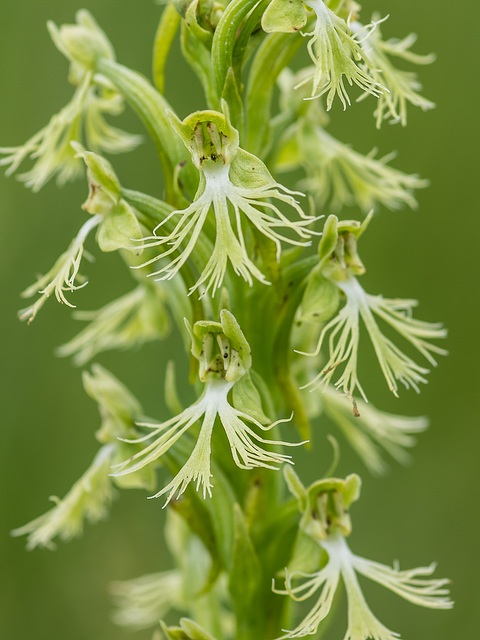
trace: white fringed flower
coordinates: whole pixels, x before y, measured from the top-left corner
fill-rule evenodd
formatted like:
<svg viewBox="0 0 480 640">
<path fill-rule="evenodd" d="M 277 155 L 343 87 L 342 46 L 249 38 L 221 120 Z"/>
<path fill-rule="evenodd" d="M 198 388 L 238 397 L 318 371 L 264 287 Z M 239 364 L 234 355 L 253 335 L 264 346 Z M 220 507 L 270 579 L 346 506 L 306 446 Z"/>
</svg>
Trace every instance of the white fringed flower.
<svg viewBox="0 0 480 640">
<path fill-rule="evenodd" d="M 112 483 L 109 473 L 115 451 L 115 444 L 108 444 L 101 448 L 88 469 L 74 485 L 63 499 L 55 497 L 50 498 L 56 504 L 52 509 L 26 525 L 11 532 L 15 536 L 28 535 L 27 549 L 32 549 L 39 546 L 51 549 L 56 548 L 52 540 L 57 536 L 66 541 L 82 533 L 84 519 L 95 523 L 105 517 L 114 495 Z"/>
<path fill-rule="evenodd" d="M 58 349 L 58 355 L 63 356 L 73 356 L 75 364 L 84 365 L 96 355 L 104 351 L 115 349 L 127 349 L 164 336 L 169 328 L 169 319 L 164 303 L 165 293 L 157 286 L 146 286 L 142 284 L 127 294 L 109 303 L 97 311 L 84 311 L 75 313 L 75 319 L 89 321 L 88 325 L 70 341 Z"/>
<path fill-rule="evenodd" d="M 104 118 L 104 114 L 117 115 L 123 112 L 123 99 L 106 80 L 93 72 L 93 60 L 100 55 L 113 60 L 114 52 L 106 36 L 86 10 L 77 13 L 77 25 L 63 25 L 59 30 L 52 22 L 47 23 L 54 45 L 71 61 L 69 80 L 75 85 L 75 92 L 70 102 L 50 119 L 49 123 L 22 145 L 17 147 L 1 147 L 0 153 L 6 156 L 0 159 L 0 166 L 7 166 L 6 175 L 12 175 L 28 157 L 35 162 L 30 170 L 17 177 L 35 192 L 56 176 L 59 186 L 81 175 L 83 166 L 70 143 L 83 143 L 84 139 L 91 150 L 98 152 L 122 153 L 135 148 L 141 141 L 141 136 L 130 134 L 109 125 Z"/>
<path fill-rule="evenodd" d="M 287 594 L 296 601 L 306 600 L 319 591 L 319 596 L 313 608 L 294 630 L 289 631 L 278 640 L 297 638 L 315 634 L 321 622 L 329 613 L 341 577 L 345 586 L 348 603 L 348 628 L 344 640 L 364 640 L 369 637 L 378 640 L 394 640 L 399 637 L 398 633 L 391 631 L 376 618 L 368 606 L 358 581 L 357 574 L 363 575 L 416 605 L 437 609 L 450 609 L 454 603 L 448 598 L 447 579 L 428 579 L 434 570 L 435 565 L 407 570 L 402 570 L 359 557 L 351 552 L 343 535 L 334 533 L 320 543 L 328 555 L 328 563 L 319 571 L 312 574 L 294 573 L 286 575 L 285 590 L 274 590 L 278 593 Z M 304 582 L 296 586 L 292 586 L 293 581 L 299 578 L 305 578 Z"/>
<path fill-rule="evenodd" d="M 405 127 L 407 122 L 407 105 L 410 104 L 420 108 L 424 111 L 434 108 L 436 104 L 420 95 L 422 87 L 415 72 L 402 70 L 395 67 L 390 58 L 397 58 L 414 64 L 421 65 L 431 64 L 435 59 L 435 54 L 423 55 L 415 54 L 409 50 L 416 43 L 417 35 L 413 33 L 402 39 L 393 38 L 386 41 L 382 39 L 380 28 L 378 26 L 374 33 L 366 40 L 361 43 L 362 48 L 370 62 L 369 71 L 375 80 L 382 83 L 388 90 L 383 92 L 379 97 L 377 107 L 374 114 L 379 129 L 383 120 L 389 119 L 393 122 L 399 122 Z M 356 23 L 352 25 L 352 29 L 362 30 L 361 26 Z"/>
<path fill-rule="evenodd" d="M 446 354 L 445 350 L 427 341 L 446 337 L 446 331 L 440 323 L 429 323 L 411 318 L 412 309 L 418 304 L 415 300 L 386 299 L 381 296 L 373 296 L 366 293 L 355 277 L 351 276 L 346 280 L 336 283 L 346 296 L 346 304 L 334 318 L 326 324 L 320 335 L 316 351 L 312 354 L 303 355 L 318 355 L 328 336 L 328 359 L 322 370 L 314 380 L 307 385 L 326 387 L 338 369 L 343 367 L 343 372 L 334 384 L 351 398 L 357 388 L 366 401 L 366 395 L 358 380 L 357 365 L 360 334 L 360 317 L 364 323 L 372 343 L 383 374 L 391 391 L 397 395 L 399 381 L 407 388 L 412 387 L 418 392 L 420 383 L 426 383 L 426 376 L 428 369 L 417 364 L 414 360 L 404 353 L 389 339 L 381 331 L 375 317 L 379 317 L 398 333 L 426 358 L 432 366 L 436 366 L 436 360 L 432 354 Z"/>
<path fill-rule="evenodd" d="M 119 625 L 137 629 L 147 628 L 157 624 L 172 608 L 181 609 L 185 608 L 183 593 L 183 580 L 181 572 L 175 569 L 168 571 L 149 574 L 131 580 L 112 583 L 111 590 L 117 608 L 114 615 L 114 622 Z"/>
<path fill-rule="evenodd" d="M 134 472 L 155 461 L 168 451 L 182 435 L 198 421 L 203 418 L 200 432 L 193 450 L 185 465 L 169 484 L 152 497 L 158 497 L 168 493 L 165 507 L 171 499 L 182 494 L 190 482 L 195 482 L 197 491 L 202 486 L 203 496 L 211 495 L 211 473 L 210 462 L 212 433 L 217 416 L 225 430 L 235 463 L 242 469 L 250 469 L 254 467 L 262 467 L 273 469 L 284 463 L 291 463 L 290 456 L 266 450 L 256 443 L 278 446 L 294 446 L 298 444 L 268 440 L 261 437 L 245 423 L 251 424 L 262 430 L 268 430 L 286 420 L 280 420 L 267 427 L 263 426 L 255 419 L 231 406 L 227 398 L 228 394 L 234 383 L 224 379 L 212 378 L 207 381 L 205 391 L 199 400 L 177 416 L 161 424 L 140 423 L 139 426 L 153 429 L 152 433 L 140 439 L 130 442 L 140 442 L 158 436 L 150 445 L 121 465 L 115 476 L 119 476 Z"/>
<path fill-rule="evenodd" d="M 379 204 L 394 210 L 406 205 L 416 209 L 417 203 L 413 194 L 414 190 L 428 186 L 428 181 L 421 179 L 417 174 L 409 175 L 388 165 L 390 161 L 395 157 L 395 153 L 376 159 L 377 150 L 373 149 L 369 154 L 363 155 L 333 137 L 321 128 L 305 125 L 300 134 L 300 147 L 306 150 L 304 161 L 307 177 L 300 183 L 300 187 L 313 192 L 320 208 L 328 206 L 334 211 L 339 212 L 346 206 L 358 206 L 367 212 Z"/>
<path fill-rule="evenodd" d="M 413 447 L 416 442 L 415 435 L 424 431 L 428 425 L 428 419 L 424 417 L 410 417 L 393 414 L 378 410 L 369 403 L 357 401 L 357 416 L 353 415 L 351 401 L 329 386 L 321 396 L 322 405 L 328 415 L 338 427 L 371 472 L 375 474 L 384 474 L 388 467 L 382 456 L 382 449 L 392 456 L 398 463 L 405 464 L 410 461 L 410 456 L 406 449 Z"/>
<path fill-rule="evenodd" d="M 182 122 L 171 112 L 169 116 L 173 127 L 191 154 L 193 163 L 200 173 L 200 184 L 193 203 L 185 209 L 174 211 L 154 229 L 152 237 L 146 239 L 145 248 L 166 245 L 170 248 L 142 265 L 146 266 L 173 254 L 178 254 L 162 268 L 149 274 L 161 280 L 173 278 L 190 257 L 201 233 L 209 234 L 213 228 L 208 217 L 212 210 L 215 224 L 212 253 L 190 293 L 201 287 L 205 291 L 211 290 L 212 294 L 221 286 L 230 261 L 235 273 L 241 276 L 250 284 L 256 279 L 263 283 L 268 284 L 264 275 L 252 260 L 248 250 L 245 235 L 248 228 L 260 232 L 275 244 L 279 260 L 282 242 L 297 246 L 306 246 L 314 232 L 305 229 L 316 219 L 305 214 L 293 196 L 303 194 L 289 190 L 276 182 L 260 159 L 239 147 L 239 133 L 230 123 L 227 104 L 222 100 L 223 113 L 212 111 L 197 112 L 189 116 Z M 300 220 L 292 221 L 280 210 L 278 203 L 289 205 L 300 216 Z M 178 216 L 179 221 L 168 235 L 160 238 L 156 233 Z"/>
<path fill-rule="evenodd" d="M 363 39 L 367 38 L 370 31 L 375 28 L 375 24 L 365 28 L 366 33 L 362 34 L 351 35 L 349 26 L 346 21 L 339 17 L 327 7 L 323 0 L 305 0 L 304 4 L 312 9 L 316 15 L 316 21 L 314 31 L 305 35 L 311 38 L 307 46 L 310 57 L 315 66 L 314 72 L 301 83 L 313 81 L 312 92 L 312 99 L 327 94 L 326 101 L 327 111 L 331 108 L 334 99 L 337 94 L 345 109 L 351 102 L 344 83 L 345 79 L 351 87 L 354 82 L 364 91 L 378 98 L 386 89 L 371 75 L 371 65 L 361 45 Z M 365 68 L 358 63 L 364 62 Z"/>
<path fill-rule="evenodd" d="M 282 242 L 298 246 L 308 246 L 312 233 L 304 228 L 312 223 L 313 218 L 306 218 L 293 196 L 302 194 L 290 191 L 270 178 L 255 186 L 243 186 L 231 165 L 220 162 L 205 161 L 202 166 L 203 184 L 193 203 L 185 210 L 173 211 L 154 231 L 154 235 L 172 217 L 179 215 L 180 219 L 172 233 L 159 239 L 147 237 L 144 248 L 171 244 L 169 249 L 145 264 L 149 264 L 177 252 L 181 253 L 164 267 L 149 275 L 163 279 L 170 279 L 182 268 L 192 252 L 209 214 L 213 210 L 216 231 L 213 252 L 191 292 L 202 286 L 213 294 L 222 284 L 229 261 L 236 274 L 241 276 L 251 285 L 254 278 L 267 285 L 267 280 L 249 256 L 245 240 L 243 226 L 246 220 L 260 232 L 275 243 L 279 260 Z M 291 222 L 270 199 L 289 204 L 304 220 Z M 258 159 L 242 150 L 242 158 L 245 163 L 257 165 Z M 278 228 L 292 231 L 300 240 L 279 233 Z"/>
<path fill-rule="evenodd" d="M 84 252 L 84 244 L 89 233 L 103 221 L 102 215 L 95 215 L 87 220 L 67 249 L 57 260 L 52 268 L 44 275 L 39 277 L 35 283 L 22 292 L 22 296 L 27 298 L 39 293 L 40 296 L 35 303 L 19 312 L 19 316 L 23 320 L 27 319 L 30 323 L 48 298 L 54 293 L 57 301 L 71 307 L 75 307 L 66 299 L 65 292 L 70 291 L 72 292 L 83 287 L 87 284 L 79 274 L 80 263 Z M 80 284 L 75 283 L 80 280 Z"/>
</svg>

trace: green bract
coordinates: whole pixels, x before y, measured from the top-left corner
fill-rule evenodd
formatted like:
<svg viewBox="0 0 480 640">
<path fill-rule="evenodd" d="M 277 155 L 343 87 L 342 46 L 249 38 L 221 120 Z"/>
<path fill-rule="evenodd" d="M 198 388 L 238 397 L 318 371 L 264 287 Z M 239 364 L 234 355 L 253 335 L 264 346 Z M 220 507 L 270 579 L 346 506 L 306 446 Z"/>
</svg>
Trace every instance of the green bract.
<svg viewBox="0 0 480 640">
<path fill-rule="evenodd" d="M 55 176 L 60 185 L 86 173 L 89 193 L 83 205 L 76 203 L 83 220 L 68 247 L 23 295 L 37 299 L 19 315 L 31 321 L 49 296 L 72 308 L 73 292 L 85 285 L 82 259 L 116 251 L 136 282 L 113 299 L 109 290 L 96 311 L 77 310 L 74 315 L 88 324 L 57 351 L 81 366 L 119 349 L 136 386 L 136 396 L 98 361 L 82 374 L 85 391 L 98 405 L 101 426 L 91 424 L 100 446 L 89 467 L 53 509 L 12 533 L 28 536 L 27 547 L 52 547 L 56 538 L 66 540 L 80 533 L 85 522 L 105 518 L 117 489 L 140 488 L 165 499 L 165 542 L 174 567 L 151 567 L 146 574 L 114 583 L 115 623 L 133 629 L 154 628 L 154 640 L 276 640 L 316 635 L 325 619 L 333 617 L 333 601 L 342 581 L 346 590 L 348 625 L 345 640 L 394 640 L 397 636 L 374 617 L 359 586 L 359 573 L 415 604 L 436 609 L 451 608 L 445 580 L 430 578 L 434 565 L 405 571 L 356 556 L 346 544 L 352 533 L 351 506 L 359 500 L 361 480 L 357 474 L 333 478 L 341 446 L 329 435 L 335 453 L 332 468 L 306 488 L 302 458 L 287 454 L 286 446 L 304 446 L 314 468 L 332 422 L 351 445 L 368 471 L 378 475 L 386 470 L 386 456 L 402 463 L 429 420 L 388 413 L 369 404 L 359 380 L 363 362 L 360 337 L 368 336 L 371 350 L 390 389 L 397 396 L 399 384 L 419 390 L 429 371 L 410 356 L 416 350 L 432 367 L 443 350 L 434 342 L 447 334 L 442 324 L 413 319 L 416 301 L 367 294 L 360 283 L 366 269 L 357 242 L 384 208 L 416 207 L 415 190 L 426 186 L 426 181 L 391 167 L 392 153 L 378 158 L 375 150 L 365 155 L 331 133 L 342 113 L 331 109 L 338 97 L 345 110 L 353 89 L 360 99 L 372 94 L 377 125 L 387 119 L 405 124 L 407 103 L 428 110 L 433 104 L 421 96 L 416 74 L 395 68 L 393 58 L 424 65 L 432 58 L 411 53 L 413 38 L 383 40 L 377 16 L 369 23 L 354 0 L 175 0 L 164 3 L 153 47 L 153 81 L 118 62 L 110 39 L 85 9 L 78 12 L 75 25 L 48 26 L 55 45 L 70 63 L 69 80 L 75 86 L 72 100 L 22 146 L 0 148 L 8 176 L 29 158 L 34 165 L 18 177 L 35 191 Z M 158 155 L 156 196 L 137 190 L 127 164 L 118 174 L 110 154 L 133 150 L 141 138 L 110 126 L 105 117 L 121 114 L 125 104 L 137 115 Z M 180 50 L 206 95 L 200 100 L 189 90 L 194 110 L 174 109 L 168 98 L 169 81 L 184 81 L 184 68 L 169 74 L 170 53 L 178 37 Z M 149 396 L 159 421 L 146 417 L 137 396 Z M 131 348 L 153 348 L 154 360 L 131 359 Z M 304 68 L 297 53 L 305 44 L 309 60 Z M 316 594 L 311 609 L 296 606 Z M 386 254 L 381 268 L 395 271 Z M 147 379 L 159 397 L 141 386 Z"/>
</svg>

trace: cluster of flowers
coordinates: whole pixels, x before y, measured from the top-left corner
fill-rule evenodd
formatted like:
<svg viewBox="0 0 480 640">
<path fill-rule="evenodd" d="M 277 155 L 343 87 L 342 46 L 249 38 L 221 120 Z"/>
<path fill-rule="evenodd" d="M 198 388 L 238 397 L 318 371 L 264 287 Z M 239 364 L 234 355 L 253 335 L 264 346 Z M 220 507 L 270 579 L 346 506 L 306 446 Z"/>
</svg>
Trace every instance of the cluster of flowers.
<svg viewBox="0 0 480 640">
<path fill-rule="evenodd" d="M 379 446 L 401 461 L 427 421 L 386 414 L 366 405 L 367 396 L 358 379 L 359 337 L 365 329 L 389 389 L 397 396 L 399 383 L 417 390 L 429 371 L 381 331 L 382 322 L 434 366 L 443 349 L 431 342 L 446 336 L 442 324 L 420 321 L 411 316 L 417 301 L 392 299 L 366 293 L 358 279 L 365 271 L 356 244 L 373 217 L 371 212 L 362 223 L 327 217 L 321 233 L 315 227 L 321 216 L 306 214 L 298 199 L 305 195 L 277 183 L 262 159 L 242 148 L 241 130 L 224 97 L 213 108 L 192 113 L 181 121 L 171 109 L 155 106 L 155 92 L 130 70 L 118 83 L 108 73 L 120 73 L 111 43 L 87 11 L 80 11 L 77 25 L 48 26 L 56 47 L 70 60 L 70 79 L 76 88 L 72 101 L 22 147 L 0 148 L 9 175 L 30 156 L 34 166 L 19 178 L 35 191 L 55 176 L 60 184 L 72 179 L 86 164 L 90 193 L 83 207 L 90 216 L 52 268 L 23 293 L 26 297 L 41 296 L 19 315 L 30 322 L 51 294 L 70 307 L 66 294 L 87 284 L 79 272 L 86 240 L 93 229 L 101 251 L 129 251 L 131 265 L 161 284 L 141 278 L 135 290 L 95 312 L 79 315 L 91 324 L 59 352 L 83 364 L 106 349 L 125 348 L 165 336 L 169 327 L 168 307 L 183 318 L 178 300 L 186 293 L 199 301 L 205 315 L 186 322 L 188 343 L 202 389 L 193 405 L 173 411 L 174 417 L 159 423 L 143 418 L 140 404 L 120 382 L 97 364 L 83 379 L 87 391 L 99 404 L 103 422 L 97 436 L 102 446 L 86 473 L 50 511 L 13 533 L 29 536 L 28 546 L 52 546 L 54 537 L 69 538 L 80 533 L 85 519 L 96 521 L 105 515 L 117 486 L 155 488 L 155 467 L 166 462 L 174 477 L 151 497 L 166 496 L 165 506 L 185 493 L 191 482 L 204 498 L 212 495 L 212 443 L 216 423 L 222 424 L 234 464 L 241 469 L 284 469 L 286 483 L 298 502 L 301 517 L 293 556 L 284 575 L 284 589 L 273 590 L 301 602 L 319 591 L 318 601 L 302 621 L 278 640 L 315 634 L 330 610 L 341 578 L 348 598 L 348 640 L 393 640 L 397 635 L 378 621 L 365 602 L 356 574 L 362 574 L 417 605 L 442 609 L 450 607 L 445 580 L 429 579 L 433 566 L 404 571 L 361 558 L 350 551 L 346 541 L 351 531 L 348 508 L 359 497 L 359 477 L 322 479 L 306 489 L 291 468 L 292 459 L 280 448 L 305 444 L 261 436 L 290 419 L 272 421 L 264 414 L 265 399 L 252 366 L 252 349 L 231 309 L 225 286 L 236 275 L 261 294 L 273 281 L 267 259 L 259 259 L 261 246 L 276 267 L 321 235 L 317 255 L 298 283 L 301 293 L 295 319 L 313 329 L 317 347 L 311 352 L 301 348 L 288 356 L 301 361 L 303 388 L 322 390 L 321 408 L 332 417 L 373 472 L 384 471 Z M 287 70 L 278 78 L 286 128 L 271 145 L 269 157 L 276 172 L 302 168 L 306 175 L 299 185 L 314 196 L 318 206 L 338 211 L 353 204 L 366 211 L 381 205 L 393 209 L 416 204 L 413 191 L 427 184 L 416 175 L 406 175 L 388 165 L 392 156 L 361 155 L 326 132 L 327 116 L 314 99 L 324 96 L 328 112 L 337 96 L 345 109 L 351 103 L 345 83 L 377 98 L 376 126 L 388 119 L 405 125 L 407 102 L 427 110 L 434 105 L 422 96 L 415 74 L 395 69 L 392 56 L 423 65 L 433 58 L 409 52 L 415 37 L 383 41 L 379 18 L 362 26 L 354 0 L 330 4 L 319 0 L 272 0 L 259 20 L 265 33 L 300 32 L 309 39 L 307 49 L 314 67 L 295 75 Z M 141 139 L 108 125 L 103 115 L 117 115 L 129 96 L 154 131 L 159 119 L 174 138 L 172 199 L 168 204 L 123 189 L 111 165 L 99 154 L 132 150 Z M 192 575 L 184 551 L 200 556 L 195 537 L 184 532 L 182 553 L 172 544 L 180 569 L 116 585 L 120 624 L 144 627 L 163 617 L 169 608 L 185 609 L 185 589 Z M 184 619 L 180 637 L 211 639 L 209 635 L 194 623 Z M 208 42 L 207 32 L 195 22 L 198 34 Z M 198 2 L 188 13 L 194 22 Z M 176 521 L 174 539 L 182 528 Z M 313 368 L 305 356 L 314 357 Z"/>
</svg>

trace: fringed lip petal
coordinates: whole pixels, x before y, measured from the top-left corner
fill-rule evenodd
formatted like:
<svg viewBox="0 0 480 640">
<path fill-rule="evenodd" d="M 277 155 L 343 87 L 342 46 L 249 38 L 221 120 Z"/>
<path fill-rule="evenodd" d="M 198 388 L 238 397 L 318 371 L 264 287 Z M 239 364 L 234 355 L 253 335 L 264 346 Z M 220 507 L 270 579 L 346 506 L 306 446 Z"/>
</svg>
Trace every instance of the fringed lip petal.
<svg viewBox="0 0 480 640">
<path fill-rule="evenodd" d="M 184 465 L 170 483 L 151 497 L 155 498 L 168 493 L 165 507 L 171 499 L 182 494 L 191 482 L 195 482 L 197 491 L 202 487 L 204 497 L 211 494 L 211 485 L 210 455 L 212 431 L 217 417 L 224 428 L 231 447 L 233 459 L 239 468 L 248 469 L 259 467 L 278 469 L 278 465 L 291 462 L 290 456 L 261 448 L 256 442 L 274 446 L 296 446 L 304 443 L 290 443 L 264 439 L 244 423 L 249 422 L 265 430 L 270 429 L 285 420 L 278 421 L 266 428 L 248 414 L 232 408 L 227 399 L 228 394 L 234 383 L 222 379 L 212 378 L 206 384 L 206 388 L 200 399 L 177 416 L 161 424 L 139 423 L 140 426 L 152 427 L 153 432 L 129 442 L 139 443 L 153 438 L 157 438 L 144 449 L 119 465 L 112 476 L 120 476 L 137 471 L 161 458 L 187 430 L 202 419 L 200 431 L 195 447 Z"/>
</svg>

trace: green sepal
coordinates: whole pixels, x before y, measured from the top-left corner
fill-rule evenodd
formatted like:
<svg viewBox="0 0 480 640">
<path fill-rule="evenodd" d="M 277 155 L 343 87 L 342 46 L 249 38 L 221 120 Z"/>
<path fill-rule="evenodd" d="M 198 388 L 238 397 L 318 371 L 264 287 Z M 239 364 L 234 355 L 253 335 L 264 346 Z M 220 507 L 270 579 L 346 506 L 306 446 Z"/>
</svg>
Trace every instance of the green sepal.
<svg viewBox="0 0 480 640">
<path fill-rule="evenodd" d="M 192 341 L 191 353 L 200 362 L 200 380 L 205 381 L 210 375 L 220 376 L 231 382 L 235 382 L 240 379 L 251 366 L 251 349 L 235 317 L 228 310 L 223 309 L 220 314 L 221 323 L 210 321 L 199 321 L 194 324 L 193 329 L 185 318 L 185 324 Z"/>
<path fill-rule="evenodd" d="M 197 111 L 189 115 L 182 122 L 170 109 L 166 112 L 172 128 L 182 141 L 185 146 L 191 153 L 193 162 L 197 168 L 201 168 L 203 161 L 209 159 L 216 161 L 221 158 L 226 165 L 231 163 L 237 151 L 239 143 L 239 132 L 231 125 L 228 106 L 223 99 L 221 105 L 223 113 L 212 110 Z"/>
<path fill-rule="evenodd" d="M 82 376 L 84 388 L 87 393 L 99 406 L 103 418 L 110 417 L 117 419 L 123 423 L 128 427 L 132 427 L 137 419 L 142 416 L 142 408 L 139 402 L 127 388 L 114 376 L 106 369 L 97 363 L 92 366 L 92 372 L 84 371 Z M 103 427 L 97 434 L 97 439 L 101 442 L 110 442 L 120 436 L 125 438 L 128 432 L 114 433 L 108 433 Z"/>
<path fill-rule="evenodd" d="M 118 178 L 110 163 L 103 157 L 95 153 L 84 150 L 82 146 L 77 143 L 73 142 L 72 145 L 79 156 L 83 158 L 87 168 L 87 176 L 90 188 L 89 198 L 82 206 L 82 208 L 92 214 L 102 214 L 106 212 L 103 207 L 111 206 L 120 200 L 121 196 L 121 190 Z"/>
<path fill-rule="evenodd" d="M 340 299 L 339 289 L 334 283 L 323 276 L 320 270 L 316 267 L 312 272 L 308 279 L 307 284 L 301 304 L 301 309 L 300 320 L 304 322 L 321 323 L 326 321 L 334 315 L 338 307 Z"/>
<path fill-rule="evenodd" d="M 101 250 L 105 252 L 110 252 L 119 249 L 127 249 L 132 251 L 138 255 L 142 249 L 141 244 L 138 242 L 138 249 L 135 245 L 135 241 L 141 241 L 142 235 L 140 225 L 133 210 L 125 200 L 120 200 L 102 222 L 97 233 L 97 241 Z"/>
<path fill-rule="evenodd" d="M 249 534 L 244 515 L 239 505 L 235 503 L 234 510 L 234 532 L 235 530 L 232 566 L 229 575 L 229 581 L 228 586 L 237 620 L 244 623 L 258 614 L 255 610 L 255 599 L 261 579 L 262 568 Z"/>
<path fill-rule="evenodd" d="M 305 503 L 305 494 L 301 495 L 298 482 L 293 486 L 290 475 L 289 489 L 294 488 L 292 492 L 299 500 L 299 505 L 302 515 L 300 527 L 304 532 L 315 540 L 325 540 L 333 531 L 340 531 L 341 535 L 348 536 L 351 532 L 351 523 L 349 513 L 349 509 L 352 503 L 359 499 L 361 480 L 357 474 L 351 474 L 345 479 L 330 478 L 317 481 L 306 490 L 307 498 Z"/>
<path fill-rule="evenodd" d="M 164 93 L 165 77 L 165 69 L 167 60 L 172 44 L 181 21 L 180 15 L 172 4 L 166 6 L 163 12 L 155 35 L 153 53 L 153 75 L 155 86 L 162 95 Z"/>
<path fill-rule="evenodd" d="M 112 46 L 105 33 L 99 26 L 92 16 L 87 10 L 84 9 L 77 12 L 76 17 L 77 23 L 73 25 L 63 25 L 59 28 L 51 21 L 47 22 L 47 26 L 52 40 L 59 51 L 65 55 L 73 64 L 77 64 L 84 69 L 93 69 L 97 60 L 100 58 L 115 59 L 115 54 Z"/>
<path fill-rule="evenodd" d="M 259 188 L 271 184 L 274 180 L 263 161 L 256 156 L 248 152 L 243 149 L 239 148 L 232 162 L 230 173 L 230 179 L 232 184 L 246 188 L 253 189 Z"/>
<path fill-rule="evenodd" d="M 264 14 L 261 22 L 263 30 L 268 33 L 273 32 L 277 32 L 290 33 L 295 32 L 303 28 L 307 22 L 307 14 L 303 4 L 302 0 L 272 0 Z"/>
<path fill-rule="evenodd" d="M 334 251 L 337 245 L 338 237 L 338 218 L 334 215 L 330 215 L 327 219 L 324 226 L 321 240 L 319 244 L 319 264 L 321 268 L 323 266 Z"/>
<path fill-rule="evenodd" d="M 298 502 L 300 511 L 305 511 L 308 504 L 308 495 L 307 490 L 296 473 L 290 465 L 285 465 L 283 469 L 284 477 L 288 488 L 291 494 L 296 497 Z"/>
<path fill-rule="evenodd" d="M 236 382 L 232 390 L 232 399 L 233 405 L 236 409 L 245 413 L 263 424 L 267 424 L 272 421 L 265 415 L 262 409 L 262 403 L 260 394 L 253 382 L 249 371 L 241 379 Z"/>
<path fill-rule="evenodd" d="M 192 0 L 192 1 L 185 13 L 185 21 L 186 25 L 190 30 L 196 39 L 210 50 L 213 38 L 213 33 L 200 26 L 197 20 L 197 9 L 199 4 L 199 0 Z"/>
<path fill-rule="evenodd" d="M 366 229 L 374 213 L 370 212 L 363 222 L 353 221 L 339 221 L 335 215 L 330 215 L 325 224 L 322 239 L 319 245 L 319 266 L 324 276 L 333 281 L 344 281 L 353 275 L 357 276 L 365 273 L 365 268 L 357 252 L 357 242 Z"/>
</svg>

